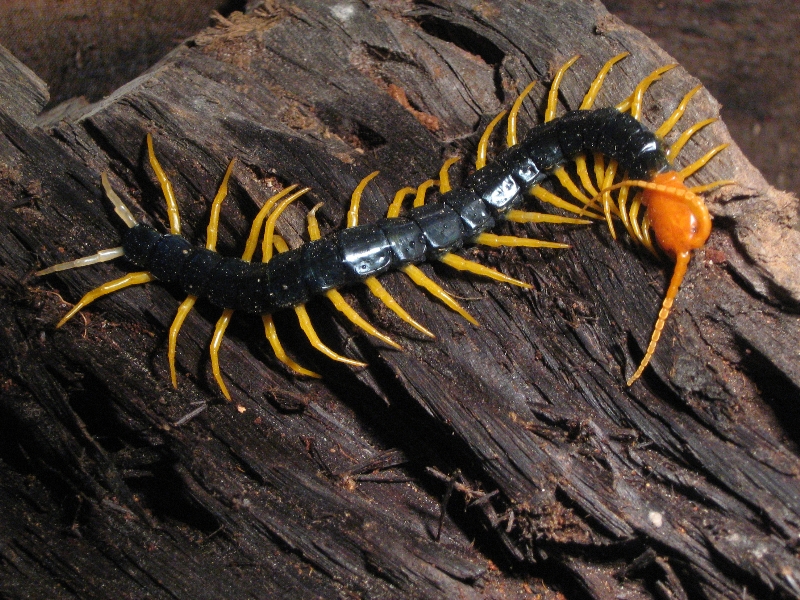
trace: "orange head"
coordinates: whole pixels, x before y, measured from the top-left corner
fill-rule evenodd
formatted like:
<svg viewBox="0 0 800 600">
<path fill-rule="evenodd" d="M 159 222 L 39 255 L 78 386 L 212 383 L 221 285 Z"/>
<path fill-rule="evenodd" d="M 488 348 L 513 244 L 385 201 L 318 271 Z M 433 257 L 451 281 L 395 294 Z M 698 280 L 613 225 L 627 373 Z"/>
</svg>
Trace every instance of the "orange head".
<svg viewBox="0 0 800 600">
<path fill-rule="evenodd" d="M 711 230 L 711 218 L 703 199 L 688 189 L 684 184 L 681 175 L 673 170 L 656 175 L 643 190 L 642 202 L 647 208 L 647 216 L 657 241 L 662 250 L 675 260 L 681 255 L 688 255 L 691 251 L 702 247 L 709 237 Z"/>
</svg>

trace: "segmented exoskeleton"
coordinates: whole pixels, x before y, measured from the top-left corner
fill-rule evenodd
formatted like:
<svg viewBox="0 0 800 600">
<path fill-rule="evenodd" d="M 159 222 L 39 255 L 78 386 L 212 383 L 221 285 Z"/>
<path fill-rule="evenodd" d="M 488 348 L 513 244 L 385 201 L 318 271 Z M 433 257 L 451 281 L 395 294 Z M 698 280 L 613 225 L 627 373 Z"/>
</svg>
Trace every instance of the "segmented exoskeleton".
<svg viewBox="0 0 800 600">
<path fill-rule="evenodd" d="M 428 336 L 433 334 L 414 320 L 385 290 L 375 277 L 389 270 L 399 270 L 472 323 L 478 324 L 453 298 L 415 265 L 434 259 L 459 269 L 525 287 L 530 285 L 453 253 L 465 244 L 566 248 L 565 244 L 487 233 L 499 221 L 586 224 L 589 218 L 605 218 L 613 234 L 613 217 L 619 218 L 635 240 L 654 252 L 651 230 L 660 248 L 677 262 L 674 274 L 644 359 L 628 384 L 638 378 L 652 355 L 693 250 L 702 246 L 710 233 L 710 217 L 702 199 L 697 194 L 723 182 L 688 189 L 682 182 L 726 146 L 719 146 L 679 173 L 671 169 L 671 161 L 690 137 L 713 118 L 688 128 L 669 149 L 661 141 L 672 130 L 699 86 L 688 93 L 658 131 L 651 132 L 640 123 L 642 97 L 647 88 L 674 64 L 658 69 L 642 81 L 627 100 L 617 107 L 591 109 L 609 69 L 628 53 L 610 59 L 599 72 L 578 109 L 556 118 L 558 86 L 577 56 L 560 68 L 551 85 L 543 124 L 532 128 L 519 143 L 516 128 L 518 112 L 533 83 L 525 89 L 508 113 L 507 148 L 487 164 L 488 138 L 505 111 L 490 122 L 479 143 L 476 169 L 458 188 L 451 189 L 447 172 L 454 159 L 447 160 L 437 180 L 398 191 L 385 219 L 366 225 L 358 225 L 358 206 L 365 186 L 377 173 L 366 176 L 353 193 L 346 228 L 321 238 L 314 208 L 308 215 L 309 242 L 292 250 L 274 231 L 276 220 L 287 206 L 309 190 L 290 186 L 267 201 L 255 217 L 242 258 L 223 257 L 215 252 L 219 211 L 234 164 L 229 166 L 213 203 L 205 248 L 196 248 L 180 235 L 180 218 L 172 188 L 154 153 L 151 135 L 147 136 L 149 158 L 167 201 L 171 233 L 162 234 L 145 224 L 138 224 L 102 174 L 102 183 L 119 216 L 128 226 L 120 247 L 39 271 L 40 275 L 124 256 L 141 270 L 105 284 L 86 294 L 58 324 L 58 328 L 93 300 L 122 288 L 156 279 L 176 285 L 189 295 L 179 308 L 170 331 L 168 353 L 173 384 L 177 385 L 175 354 L 178 331 L 198 297 L 224 309 L 211 342 L 212 372 L 224 396 L 231 399 L 219 369 L 218 351 L 233 311 L 262 315 L 266 335 L 279 359 L 300 375 L 318 376 L 290 359 L 281 346 L 271 315 L 279 310 L 292 308 L 313 346 L 335 360 L 362 367 L 363 363 L 337 354 L 317 338 L 304 305 L 313 296 L 324 295 L 354 323 L 396 349 L 400 346 L 360 317 L 336 290 L 346 285 L 361 282 L 402 319 Z M 527 192 L 543 201 L 578 215 L 571 217 L 517 210 Z M 565 201 L 538 184 L 552 175 L 580 204 Z M 440 203 L 424 204 L 425 192 L 431 185 L 439 185 Z M 414 207 L 401 216 L 401 204 L 409 194 L 415 194 Z M 574 160 L 580 185 L 574 183 L 564 166 Z M 251 262 L 264 228 L 261 262 Z M 628 203 L 629 189 L 639 190 Z"/>
</svg>

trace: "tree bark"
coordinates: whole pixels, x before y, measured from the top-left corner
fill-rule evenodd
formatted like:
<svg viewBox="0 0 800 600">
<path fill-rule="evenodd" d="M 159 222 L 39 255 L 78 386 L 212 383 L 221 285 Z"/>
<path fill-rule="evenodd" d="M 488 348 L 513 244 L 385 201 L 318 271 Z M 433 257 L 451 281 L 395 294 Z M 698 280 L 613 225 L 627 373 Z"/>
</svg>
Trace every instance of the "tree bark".
<svg viewBox="0 0 800 600">
<path fill-rule="evenodd" d="M 617 104 L 654 68 L 671 62 L 664 52 L 593 2 L 475 4 L 461 1 L 329 3 L 278 0 L 200 33 L 145 74 L 95 105 L 39 116 L 47 98 L 44 84 L 6 52 L 2 57 L 0 125 L 3 394 L 0 403 L 0 593 L 10 597 L 435 597 L 521 597 L 532 592 L 597 598 L 654 597 L 800 597 L 800 488 L 796 420 L 798 415 L 800 304 L 798 201 L 767 186 L 734 145 L 718 155 L 695 179 L 737 181 L 706 196 L 716 227 L 705 249 L 697 253 L 652 363 L 641 382 L 624 386 L 645 348 L 671 269 L 605 227 L 499 226 L 498 232 L 568 242 L 570 250 L 467 249 L 463 254 L 535 285 L 526 291 L 461 275 L 437 264 L 423 268 L 457 296 L 481 324 L 474 328 L 395 272 L 381 279 L 397 300 L 437 335 L 434 342 L 420 336 L 358 287 L 344 291 L 357 309 L 403 344 L 400 352 L 373 342 L 336 316 L 322 299 L 308 305 L 322 339 L 337 351 L 370 363 L 363 371 L 337 365 L 309 348 L 290 313 L 275 315 L 284 345 L 297 361 L 325 375 L 320 381 L 296 377 L 272 356 L 257 318 L 236 314 L 221 350 L 221 368 L 234 402 L 224 402 L 211 375 L 207 348 L 219 311 L 201 301 L 180 332 L 178 390 L 169 381 L 165 338 L 182 294 L 158 283 L 126 290 L 96 302 L 59 330 L 53 326 L 85 292 L 130 270 L 122 260 L 37 279 L 34 270 L 118 245 L 122 228 L 99 186 L 102 171 L 140 219 L 166 231 L 165 203 L 147 161 L 144 139 L 149 131 L 179 200 L 185 237 L 203 246 L 210 202 L 230 158 L 238 159 L 221 219 L 219 252 L 240 255 L 250 222 L 267 197 L 293 182 L 313 189 L 278 222 L 290 245 L 302 243 L 305 213 L 318 202 L 324 231 L 342 227 L 352 189 L 370 171 L 382 172 L 363 195 L 361 223 L 382 217 L 396 190 L 436 175 L 445 157 L 463 157 L 450 174 L 455 186 L 471 171 L 478 138 L 486 124 L 532 80 L 539 81 L 521 115 L 522 129 L 538 124 L 553 70 L 575 53 L 583 57 L 563 78 L 560 110 L 575 110 L 600 65 L 616 53 L 630 51 L 601 88 L 598 106 Z M 678 67 L 652 86 L 644 102 L 646 124 L 659 125 L 696 81 Z M 698 133 L 677 160 L 683 166 L 730 137 L 719 121 Z M 678 129 L 717 113 L 717 103 L 703 90 L 692 101 Z M 454 473 L 454 489 L 438 543 L 439 504 Z"/>
</svg>

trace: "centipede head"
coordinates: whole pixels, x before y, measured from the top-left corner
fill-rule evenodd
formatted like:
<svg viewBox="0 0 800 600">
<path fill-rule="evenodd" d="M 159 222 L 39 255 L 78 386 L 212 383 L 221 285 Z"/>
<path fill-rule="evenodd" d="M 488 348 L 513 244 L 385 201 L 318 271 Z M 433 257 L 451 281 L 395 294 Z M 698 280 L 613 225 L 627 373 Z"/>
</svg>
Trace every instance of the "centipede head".
<svg viewBox="0 0 800 600">
<path fill-rule="evenodd" d="M 668 171 L 654 176 L 653 180 L 643 185 L 642 204 L 647 207 L 647 216 L 657 241 L 662 250 L 675 260 L 681 255 L 700 248 L 706 243 L 711 231 L 711 218 L 703 199 L 686 187 L 680 174 L 674 171 Z"/>
</svg>

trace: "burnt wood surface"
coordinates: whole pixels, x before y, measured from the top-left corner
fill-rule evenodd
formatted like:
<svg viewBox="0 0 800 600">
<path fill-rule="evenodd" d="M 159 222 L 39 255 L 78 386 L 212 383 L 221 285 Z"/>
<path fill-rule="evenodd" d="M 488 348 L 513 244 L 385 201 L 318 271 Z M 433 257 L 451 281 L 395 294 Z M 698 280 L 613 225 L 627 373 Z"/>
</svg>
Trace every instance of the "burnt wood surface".
<svg viewBox="0 0 800 600">
<path fill-rule="evenodd" d="M 522 130 L 540 122 L 546 87 L 556 67 L 576 53 L 583 57 L 563 79 L 560 110 L 575 109 L 601 64 L 624 49 L 633 54 L 612 71 L 597 106 L 617 104 L 652 69 L 672 61 L 663 51 L 594 2 L 275 2 L 202 31 L 145 74 L 95 105 L 39 114 L 48 97 L 44 84 L 6 52 L 0 58 L 0 244 L 2 393 L 0 401 L 0 595 L 7 597 L 373 597 L 523 597 L 533 593 L 597 598 L 800 597 L 800 491 L 797 420 L 800 395 L 800 232 L 797 199 L 770 188 L 733 145 L 698 174 L 697 182 L 734 178 L 737 183 L 707 196 L 716 229 L 693 263 L 650 369 L 631 389 L 624 386 L 648 339 L 671 269 L 603 227 L 501 226 L 495 231 L 569 242 L 571 250 L 466 249 L 463 254 L 535 285 L 526 291 L 454 273 L 441 264 L 424 268 L 462 300 L 482 325 L 473 328 L 396 273 L 382 277 L 385 285 L 438 339 L 427 341 L 358 287 L 344 292 L 359 310 L 403 345 L 402 353 L 374 343 L 338 317 L 323 298 L 308 307 L 326 344 L 371 366 L 363 371 L 340 367 L 308 347 L 291 313 L 275 315 L 282 340 L 296 360 L 324 374 L 320 381 L 295 377 L 273 357 L 258 318 L 236 315 L 219 354 L 233 402 L 224 402 L 211 376 L 207 349 L 218 311 L 201 302 L 182 328 L 178 346 L 179 387 L 170 387 L 165 338 L 181 294 L 157 283 L 128 289 L 95 303 L 58 331 L 53 325 L 86 291 L 127 271 L 123 260 L 37 279 L 34 270 L 118 245 L 122 227 L 99 186 L 104 171 L 138 218 L 164 230 L 165 204 L 147 161 L 144 138 L 151 131 L 156 151 L 175 187 L 187 239 L 203 245 L 210 203 L 229 159 L 238 159 L 222 215 L 219 252 L 240 255 L 251 219 L 268 196 L 294 182 L 313 189 L 280 220 L 280 232 L 293 245 L 303 242 L 305 212 L 318 202 L 324 232 L 342 227 L 350 193 L 363 175 L 381 170 L 362 201 L 362 223 L 381 218 L 396 189 L 434 177 L 445 157 L 464 157 L 450 172 L 455 185 L 471 172 L 479 132 L 531 80 L 539 81 L 521 117 Z M 657 126 L 696 82 L 679 67 L 653 86 L 645 101 L 645 122 Z M 685 165 L 730 136 L 718 122 L 697 135 L 677 160 Z M 682 125 L 717 114 L 717 103 L 703 90 L 692 102 Z M 457 473 L 439 542 L 439 503 Z"/>
</svg>

